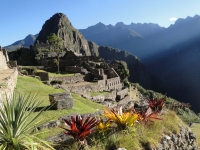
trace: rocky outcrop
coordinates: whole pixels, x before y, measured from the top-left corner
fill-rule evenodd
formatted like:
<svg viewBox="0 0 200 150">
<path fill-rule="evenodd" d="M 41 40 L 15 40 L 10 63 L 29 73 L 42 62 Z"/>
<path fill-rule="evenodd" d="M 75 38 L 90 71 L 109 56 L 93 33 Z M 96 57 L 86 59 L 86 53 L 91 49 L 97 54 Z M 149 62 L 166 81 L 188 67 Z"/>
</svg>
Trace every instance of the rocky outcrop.
<svg viewBox="0 0 200 150">
<path fill-rule="evenodd" d="M 51 35 L 50 34 L 50 33 L 54 33 L 59 37 L 63 39 L 63 46 L 72 51 L 79 54 L 80 53 L 83 55 L 89 56 L 92 55 L 98 55 L 95 53 L 91 53 L 90 48 L 88 42 L 78 30 L 73 27 L 71 23 L 65 15 L 61 13 L 56 13 L 56 14 L 52 16 L 49 20 L 46 21 L 41 30 L 36 40 L 35 44 L 39 41 L 40 44 L 41 42 L 46 43 L 47 41 L 47 36 Z"/>
<path fill-rule="evenodd" d="M 99 52 L 98 51 L 99 46 L 95 43 L 90 41 L 88 41 L 88 43 L 90 50 L 92 56 L 99 56 Z"/>
</svg>

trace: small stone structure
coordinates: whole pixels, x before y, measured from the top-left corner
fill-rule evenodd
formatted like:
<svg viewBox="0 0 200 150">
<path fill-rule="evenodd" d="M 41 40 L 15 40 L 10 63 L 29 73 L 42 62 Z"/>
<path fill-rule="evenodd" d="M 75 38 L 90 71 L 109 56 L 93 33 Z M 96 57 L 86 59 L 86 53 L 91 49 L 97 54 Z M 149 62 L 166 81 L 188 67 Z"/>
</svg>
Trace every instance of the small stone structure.
<svg viewBox="0 0 200 150">
<path fill-rule="evenodd" d="M 70 93 L 66 92 L 65 93 L 49 94 L 50 106 L 54 109 L 69 109 L 73 108 L 74 103 L 74 99 L 72 97 Z"/>
<path fill-rule="evenodd" d="M 49 80 L 49 76 L 48 72 L 36 72 L 35 75 L 40 77 L 40 80 L 43 81 L 48 81 Z"/>
<path fill-rule="evenodd" d="M 116 95 L 116 100 L 120 100 L 124 98 L 124 97 L 128 95 L 128 88 L 126 88 L 122 90 L 117 92 Z"/>
</svg>

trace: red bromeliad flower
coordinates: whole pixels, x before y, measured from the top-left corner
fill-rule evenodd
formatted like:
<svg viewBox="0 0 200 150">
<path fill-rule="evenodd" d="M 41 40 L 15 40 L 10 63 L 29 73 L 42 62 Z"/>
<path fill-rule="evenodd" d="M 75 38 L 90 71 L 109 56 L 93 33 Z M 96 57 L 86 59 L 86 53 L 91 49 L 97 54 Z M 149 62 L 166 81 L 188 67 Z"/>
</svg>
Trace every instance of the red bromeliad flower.
<svg viewBox="0 0 200 150">
<path fill-rule="evenodd" d="M 93 128 L 98 124 L 98 120 L 94 117 L 89 117 L 89 116 L 85 119 L 84 120 L 84 116 L 76 115 L 78 116 L 71 116 L 71 121 L 67 120 L 68 119 L 63 119 L 64 123 L 65 121 L 66 126 L 70 127 L 69 128 L 59 127 L 65 130 L 65 134 L 73 136 L 74 139 L 78 141 L 84 141 L 87 136 L 92 132 L 95 130 Z"/>
<path fill-rule="evenodd" d="M 158 117 L 158 113 L 156 112 L 149 111 L 149 109 L 145 109 L 147 110 L 142 110 L 138 112 L 137 112 L 139 116 L 138 119 L 138 121 L 142 123 L 147 127 L 149 128 L 150 127 L 150 123 L 155 121 L 152 120 L 162 120 L 162 118 L 158 118 L 157 115 Z"/>
<path fill-rule="evenodd" d="M 151 108 L 152 111 L 155 112 L 159 113 L 162 109 L 164 105 L 166 98 L 166 96 L 161 99 L 157 99 L 157 98 L 152 100 L 148 99 L 147 98 L 148 102 L 148 108 Z"/>
</svg>

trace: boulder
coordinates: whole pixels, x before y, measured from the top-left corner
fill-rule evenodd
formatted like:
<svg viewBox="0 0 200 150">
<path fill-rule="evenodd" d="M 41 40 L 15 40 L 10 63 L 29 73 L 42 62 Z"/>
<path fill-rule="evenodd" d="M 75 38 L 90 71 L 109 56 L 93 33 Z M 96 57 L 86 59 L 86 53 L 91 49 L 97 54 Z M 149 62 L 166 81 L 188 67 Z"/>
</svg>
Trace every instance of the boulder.
<svg viewBox="0 0 200 150">
<path fill-rule="evenodd" d="M 65 93 L 49 94 L 49 98 L 51 107 L 54 109 L 70 109 L 72 108 L 74 104 L 74 100 L 71 95 L 70 93 L 66 92 Z"/>
</svg>

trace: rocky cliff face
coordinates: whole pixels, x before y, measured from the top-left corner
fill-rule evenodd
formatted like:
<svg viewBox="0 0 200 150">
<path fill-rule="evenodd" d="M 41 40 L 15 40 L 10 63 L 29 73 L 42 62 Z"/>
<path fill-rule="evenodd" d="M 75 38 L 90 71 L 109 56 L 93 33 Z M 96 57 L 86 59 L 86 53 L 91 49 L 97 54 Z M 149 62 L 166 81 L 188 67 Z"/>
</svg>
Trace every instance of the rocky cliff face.
<svg viewBox="0 0 200 150">
<path fill-rule="evenodd" d="M 40 31 L 38 36 L 36 40 L 36 44 L 39 40 L 40 44 L 41 42 L 46 43 L 47 39 L 47 35 L 48 36 L 51 34 L 49 33 L 54 33 L 59 37 L 63 39 L 63 46 L 70 50 L 71 50 L 77 53 L 80 53 L 87 56 L 93 55 L 97 55 L 93 50 L 91 53 L 90 48 L 88 42 L 77 29 L 74 28 L 71 23 L 65 15 L 61 13 L 56 13 L 56 14 L 52 16 L 49 20 L 47 20 L 43 26 L 41 31 Z"/>
</svg>

